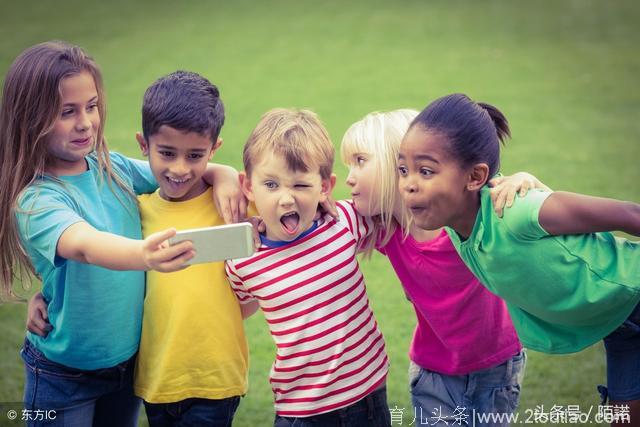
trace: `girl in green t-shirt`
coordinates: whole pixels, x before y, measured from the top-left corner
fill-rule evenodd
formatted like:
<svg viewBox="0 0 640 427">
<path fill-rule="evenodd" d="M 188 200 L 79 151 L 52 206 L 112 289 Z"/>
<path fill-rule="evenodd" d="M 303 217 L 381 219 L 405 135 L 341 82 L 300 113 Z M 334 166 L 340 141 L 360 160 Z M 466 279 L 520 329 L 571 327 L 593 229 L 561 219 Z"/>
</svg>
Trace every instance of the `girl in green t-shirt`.
<svg viewBox="0 0 640 427">
<path fill-rule="evenodd" d="M 640 237 L 640 204 L 563 192 L 532 191 L 518 200 L 500 217 L 495 214 L 486 184 L 499 168 L 500 145 L 510 134 L 507 120 L 501 112 L 491 105 L 475 102 L 460 93 L 437 99 L 425 108 L 412 123 L 402 142 L 399 154 L 399 188 L 418 228 L 429 230 L 445 227 L 464 262 L 488 289 L 500 296 L 508 303 L 514 324 L 524 345 L 539 351 L 554 353 L 576 352 L 604 338 L 607 355 L 607 373 L 608 389 L 602 388 L 603 398 L 609 397 L 612 402 L 628 404 L 628 410 L 618 414 L 640 422 L 640 243 L 613 236 L 609 231 L 618 230 Z"/>
</svg>

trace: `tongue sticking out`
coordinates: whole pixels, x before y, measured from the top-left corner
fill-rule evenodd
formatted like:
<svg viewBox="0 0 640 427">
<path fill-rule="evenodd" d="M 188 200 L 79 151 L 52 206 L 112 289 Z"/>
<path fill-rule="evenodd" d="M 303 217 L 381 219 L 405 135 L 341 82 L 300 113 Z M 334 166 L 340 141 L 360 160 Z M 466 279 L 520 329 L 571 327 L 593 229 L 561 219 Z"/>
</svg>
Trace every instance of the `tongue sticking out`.
<svg viewBox="0 0 640 427">
<path fill-rule="evenodd" d="M 281 217 L 280 221 L 281 221 L 287 232 L 292 233 L 297 229 L 299 218 L 298 214 L 294 213 L 292 214 Z"/>
</svg>

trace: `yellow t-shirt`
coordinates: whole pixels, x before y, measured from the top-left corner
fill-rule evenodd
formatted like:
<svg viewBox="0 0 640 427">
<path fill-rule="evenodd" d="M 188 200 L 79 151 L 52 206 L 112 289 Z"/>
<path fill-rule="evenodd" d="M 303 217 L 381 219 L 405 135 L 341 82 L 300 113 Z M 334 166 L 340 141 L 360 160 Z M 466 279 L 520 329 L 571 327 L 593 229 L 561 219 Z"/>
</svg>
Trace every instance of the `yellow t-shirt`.
<svg viewBox="0 0 640 427">
<path fill-rule="evenodd" d="M 184 270 L 171 273 L 162 273 L 151 271 L 147 273 L 142 332 L 136 367 L 134 388 L 136 395 L 151 403 L 169 403 L 191 398 L 221 399 L 245 394 L 247 389 L 248 361 L 248 349 L 239 305 L 233 292 L 226 279 L 223 262 L 193 265 Z M 171 227 L 185 229 L 219 225 L 224 223 L 212 200 L 211 191 L 207 190 L 198 197 L 182 202 L 172 202 L 162 199 L 157 190 L 154 194 L 139 196 L 143 236 Z"/>
</svg>

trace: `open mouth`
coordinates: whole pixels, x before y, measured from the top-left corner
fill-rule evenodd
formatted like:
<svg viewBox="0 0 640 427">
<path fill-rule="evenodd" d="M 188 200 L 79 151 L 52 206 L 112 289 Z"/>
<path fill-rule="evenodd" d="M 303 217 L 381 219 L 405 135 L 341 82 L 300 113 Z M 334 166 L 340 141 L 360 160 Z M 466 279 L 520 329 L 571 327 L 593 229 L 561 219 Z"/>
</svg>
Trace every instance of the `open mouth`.
<svg viewBox="0 0 640 427">
<path fill-rule="evenodd" d="M 410 206 L 409 209 L 414 215 L 419 214 L 425 211 L 426 209 L 425 207 L 415 206 Z"/>
<path fill-rule="evenodd" d="M 186 183 L 189 181 L 189 178 L 178 179 L 169 177 L 170 176 L 165 176 L 166 181 L 169 183 L 170 187 L 176 190 L 180 188 Z"/>
<path fill-rule="evenodd" d="M 295 234 L 298 228 L 299 222 L 299 215 L 295 212 L 291 212 L 283 215 L 280 219 L 281 224 L 282 224 L 285 231 L 289 234 Z"/>
</svg>

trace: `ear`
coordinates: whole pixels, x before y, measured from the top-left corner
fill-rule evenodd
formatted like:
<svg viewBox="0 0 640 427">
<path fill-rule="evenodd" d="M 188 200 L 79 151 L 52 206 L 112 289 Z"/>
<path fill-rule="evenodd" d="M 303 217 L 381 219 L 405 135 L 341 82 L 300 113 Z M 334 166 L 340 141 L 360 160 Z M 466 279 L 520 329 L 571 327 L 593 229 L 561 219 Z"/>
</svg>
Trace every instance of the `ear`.
<svg viewBox="0 0 640 427">
<path fill-rule="evenodd" d="M 255 198 L 253 194 L 252 188 L 252 184 L 250 179 L 247 175 L 245 171 L 241 171 L 239 174 L 239 179 L 241 188 L 243 193 L 248 200 L 255 203 Z"/>
<path fill-rule="evenodd" d="M 211 160 L 215 152 L 219 149 L 223 142 L 222 138 L 218 137 L 217 141 L 214 143 L 212 148 L 210 152 L 208 160 Z"/>
<path fill-rule="evenodd" d="M 470 168 L 469 173 L 468 181 L 466 187 L 467 191 L 479 191 L 487 182 L 489 178 L 489 166 L 485 163 L 479 163 L 474 165 Z"/>
<path fill-rule="evenodd" d="M 322 181 L 321 188 L 321 192 L 320 203 L 322 203 L 327 200 L 327 198 L 332 195 L 331 194 L 335 186 L 336 182 L 336 175 L 332 173 L 329 179 L 323 179 Z"/>
<path fill-rule="evenodd" d="M 148 156 L 149 154 L 149 145 L 142 134 L 140 132 L 136 132 L 136 139 L 144 156 Z"/>
</svg>

